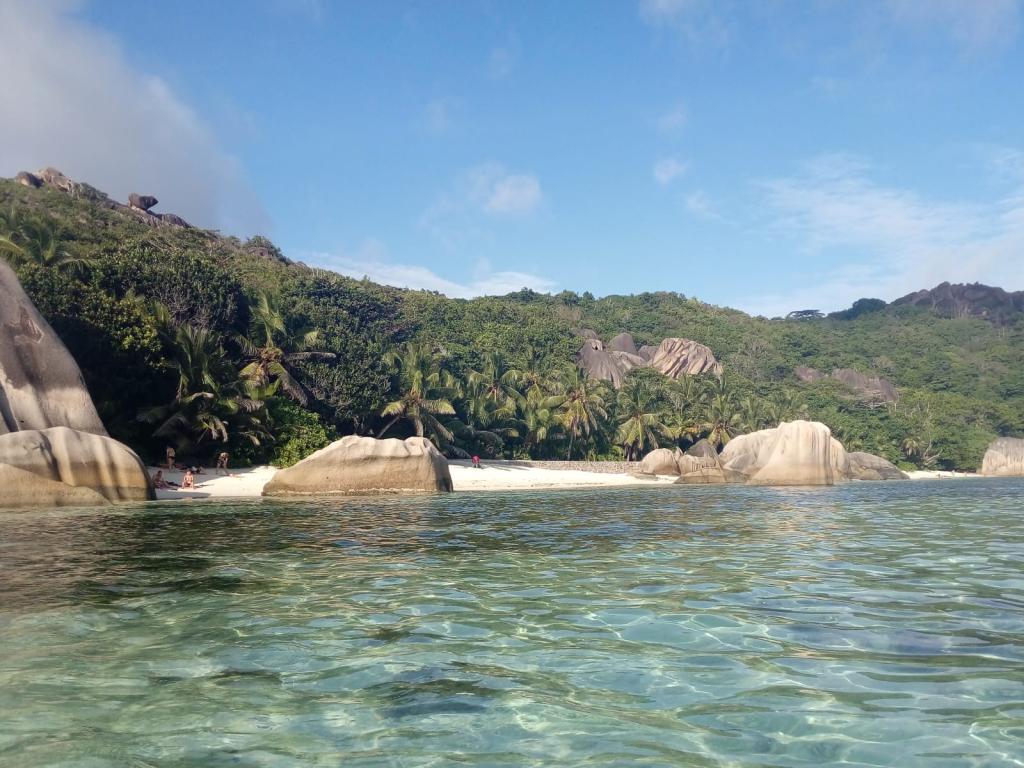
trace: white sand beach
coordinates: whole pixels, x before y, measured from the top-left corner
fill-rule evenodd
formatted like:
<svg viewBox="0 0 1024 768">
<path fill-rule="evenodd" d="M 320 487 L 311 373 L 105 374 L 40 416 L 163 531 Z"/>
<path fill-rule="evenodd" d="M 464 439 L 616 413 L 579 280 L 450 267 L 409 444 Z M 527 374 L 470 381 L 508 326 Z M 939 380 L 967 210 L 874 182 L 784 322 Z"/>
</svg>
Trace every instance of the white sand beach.
<svg viewBox="0 0 1024 768">
<path fill-rule="evenodd" d="M 606 486 L 655 485 L 671 484 L 674 477 L 638 478 L 626 473 L 607 473 L 544 468 L 515 464 L 485 465 L 481 468 L 473 468 L 466 462 L 451 462 L 450 469 L 455 491 L 490 491 L 597 487 Z M 232 469 L 230 476 L 214 475 L 212 469 L 204 468 L 203 473 L 195 476 L 196 486 L 195 490 L 157 489 L 157 498 L 161 500 L 183 499 L 260 497 L 263 488 L 278 470 L 270 465 L 244 469 Z M 164 479 L 180 485 L 184 472 L 164 470 Z M 161 468 L 149 466 L 148 471 L 152 477 Z"/>
<path fill-rule="evenodd" d="M 950 471 L 930 470 L 917 470 L 906 473 L 911 480 L 944 479 L 963 479 L 982 478 L 986 476 L 977 473 L 971 473 Z"/>
</svg>

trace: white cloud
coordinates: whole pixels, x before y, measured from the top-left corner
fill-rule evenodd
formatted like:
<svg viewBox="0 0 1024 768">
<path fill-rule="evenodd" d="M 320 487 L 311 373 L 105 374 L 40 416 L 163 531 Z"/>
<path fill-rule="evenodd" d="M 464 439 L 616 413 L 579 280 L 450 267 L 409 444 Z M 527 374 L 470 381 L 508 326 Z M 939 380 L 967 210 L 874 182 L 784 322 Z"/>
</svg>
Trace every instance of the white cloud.
<svg viewBox="0 0 1024 768">
<path fill-rule="evenodd" d="M 485 163 L 469 169 L 458 175 L 448 190 L 438 196 L 420 217 L 419 224 L 450 250 L 457 250 L 488 239 L 488 225 L 501 220 L 526 216 L 536 210 L 545 198 L 538 178 L 530 174 L 510 172 L 499 163 Z"/>
<path fill-rule="evenodd" d="M 395 263 L 390 260 L 384 246 L 378 240 L 365 240 L 354 252 L 342 253 L 315 252 L 302 255 L 310 264 L 331 270 L 358 279 L 366 277 L 375 282 L 402 288 L 437 291 L 453 298 L 469 298 L 486 295 L 502 295 L 525 288 L 544 293 L 552 293 L 556 286 L 552 281 L 539 276 L 522 272 L 505 270 L 493 270 L 487 260 L 479 260 L 472 271 L 470 280 L 463 282 L 450 280 L 440 276 L 426 267 L 419 265 Z"/>
<path fill-rule="evenodd" d="M 641 19 L 652 26 L 665 28 L 678 33 L 691 45 L 722 47 L 728 44 L 730 36 L 730 28 L 723 12 L 727 10 L 724 2 L 709 0 L 639 0 L 639 12 Z"/>
<path fill-rule="evenodd" d="M 688 167 L 686 163 L 681 161 L 674 157 L 666 157 L 658 160 L 654 165 L 652 173 L 654 178 L 657 183 L 663 186 L 667 186 L 675 180 L 685 174 Z"/>
<path fill-rule="evenodd" d="M 493 47 L 488 58 L 487 71 L 488 75 L 495 79 L 505 78 L 512 74 L 519 62 L 521 47 L 516 37 L 510 36 L 504 44 Z"/>
<path fill-rule="evenodd" d="M 716 208 L 703 190 L 697 190 L 687 195 L 684 202 L 687 211 L 699 218 L 707 220 L 720 221 L 724 221 L 723 217 L 719 214 Z"/>
<path fill-rule="evenodd" d="M 115 39 L 74 18 L 75 3 L 0 2 L 0 29 L 4 29 L 4 41 L 0 48 L 0 102 L 6 106 L 0 124 L 0 174 L 7 176 L 51 165 L 124 201 L 132 190 L 160 198 L 159 211 L 176 213 L 197 224 L 244 234 L 267 228 L 266 213 L 247 184 L 239 161 L 221 148 L 207 127 L 161 78 L 143 72 L 126 61 Z"/>
<path fill-rule="evenodd" d="M 688 114 L 685 105 L 678 104 L 657 118 L 656 125 L 659 131 L 666 134 L 672 134 L 680 132 L 686 125 L 688 118 Z"/>
<path fill-rule="evenodd" d="M 699 0 L 640 0 L 639 7 L 642 18 L 651 23 L 668 23 L 676 20 L 685 13 L 693 11 L 699 4 Z"/>
<path fill-rule="evenodd" d="M 887 0 L 886 6 L 892 19 L 906 28 L 924 31 L 937 31 L 948 36 L 967 53 L 983 53 L 996 48 L 1004 48 L 1016 38 L 1020 30 L 1021 14 L 1021 0 L 927 0 Z"/>
<path fill-rule="evenodd" d="M 543 197 L 540 185 L 536 177 L 526 174 L 508 174 L 494 180 L 489 191 L 484 207 L 488 212 L 498 214 L 520 214 L 532 212 L 540 203 Z"/>
<path fill-rule="evenodd" d="M 775 230 L 798 245 L 807 256 L 821 260 L 823 268 L 803 278 L 794 290 L 757 297 L 743 303 L 744 308 L 771 315 L 802 308 L 839 309 L 862 297 L 876 297 L 888 300 L 942 282 L 985 282 L 1011 289 L 1024 287 L 1024 192 L 1023 181 L 994 198 L 986 201 L 931 200 L 907 189 L 882 185 L 869 178 L 870 167 L 860 160 L 842 155 L 825 155 L 812 162 L 803 174 L 761 182 L 766 204 L 775 212 Z M 1014 150 L 1007 150 L 1006 157 L 1013 157 Z"/>
</svg>

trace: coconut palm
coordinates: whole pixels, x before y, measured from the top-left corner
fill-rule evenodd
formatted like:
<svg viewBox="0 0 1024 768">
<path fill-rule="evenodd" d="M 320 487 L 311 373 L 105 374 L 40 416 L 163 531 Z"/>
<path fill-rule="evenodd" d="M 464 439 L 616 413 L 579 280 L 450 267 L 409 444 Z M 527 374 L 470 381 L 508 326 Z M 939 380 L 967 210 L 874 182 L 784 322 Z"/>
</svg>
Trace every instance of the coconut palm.
<svg viewBox="0 0 1024 768">
<path fill-rule="evenodd" d="M 400 419 L 409 420 L 418 436 L 429 435 L 439 447 L 450 443 L 455 435 L 437 416 L 455 416 L 455 410 L 450 399 L 456 390 L 454 381 L 448 372 L 442 369 L 438 357 L 430 346 L 421 342 L 407 342 L 400 351 L 392 350 L 385 354 L 383 361 L 395 371 L 401 395 L 398 399 L 386 405 L 380 415 L 392 417 L 377 434 L 381 438 Z"/>
<path fill-rule="evenodd" d="M 0 216 L 0 251 L 13 265 L 30 264 L 72 273 L 81 273 L 94 264 L 93 260 L 77 255 L 65 247 L 65 234 L 50 222 L 44 219 L 18 215 L 13 209 L 9 213 Z"/>
<path fill-rule="evenodd" d="M 275 392 L 276 383 L 263 388 L 255 388 L 251 381 L 240 378 L 216 337 L 208 330 L 184 325 L 177 329 L 174 338 L 172 365 L 179 377 L 174 399 L 170 403 L 149 409 L 139 415 L 140 420 L 158 425 L 153 435 L 171 439 L 179 449 L 200 444 L 207 440 L 226 442 L 232 434 L 244 438 L 257 445 L 269 435 L 262 418 L 265 399 Z"/>
<path fill-rule="evenodd" d="M 547 395 L 540 389 L 531 387 L 519 401 L 519 431 L 525 439 L 527 451 L 532 458 L 541 446 L 555 436 L 561 427 L 558 409 L 563 399 L 557 395 Z"/>
<path fill-rule="evenodd" d="M 740 420 L 740 424 L 743 430 L 747 432 L 753 432 L 764 428 L 766 424 L 767 414 L 762 400 L 753 396 L 746 396 L 739 404 Z"/>
<path fill-rule="evenodd" d="M 665 421 L 668 436 L 675 441 L 694 442 L 701 434 L 705 393 L 695 378 L 690 376 L 683 376 L 670 387 L 667 393 L 669 408 Z"/>
<path fill-rule="evenodd" d="M 323 360 L 335 358 L 335 354 L 313 348 L 319 340 L 319 332 L 312 328 L 293 329 L 289 328 L 275 296 L 261 291 L 250 307 L 251 317 L 248 336 L 239 336 L 237 340 L 244 356 L 249 361 L 240 374 L 258 387 L 264 387 L 275 381 L 283 391 L 302 405 L 307 405 L 309 398 L 306 387 L 298 380 L 294 364 L 306 360 Z"/>
<path fill-rule="evenodd" d="M 723 445 L 741 431 L 741 418 L 732 388 L 724 376 L 712 381 L 708 388 L 702 430 L 710 442 L 717 447 Z"/>
<path fill-rule="evenodd" d="M 574 366 L 563 371 L 560 376 L 559 421 L 569 434 L 569 442 L 566 459 L 571 459 L 574 441 L 583 436 L 588 436 L 594 431 L 608 418 L 602 384 L 590 378 L 584 370 Z"/>
<path fill-rule="evenodd" d="M 508 367 L 500 352 L 493 350 L 485 355 L 481 370 L 470 370 L 467 377 L 466 402 L 468 421 L 485 427 L 502 420 L 511 418 L 515 414 L 517 398 L 521 397 L 515 386 L 521 378 L 521 374 L 518 370 Z"/>
<path fill-rule="evenodd" d="M 669 431 L 662 419 L 662 414 L 657 396 L 644 379 L 632 379 L 627 381 L 617 395 L 616 402 L 620 420 L 616 434 L 616 442 L 623 447 L 627 461 L 636 460 L 650 449 L 658 446 L 659 436 L 664 435 Z"/>
</svg>

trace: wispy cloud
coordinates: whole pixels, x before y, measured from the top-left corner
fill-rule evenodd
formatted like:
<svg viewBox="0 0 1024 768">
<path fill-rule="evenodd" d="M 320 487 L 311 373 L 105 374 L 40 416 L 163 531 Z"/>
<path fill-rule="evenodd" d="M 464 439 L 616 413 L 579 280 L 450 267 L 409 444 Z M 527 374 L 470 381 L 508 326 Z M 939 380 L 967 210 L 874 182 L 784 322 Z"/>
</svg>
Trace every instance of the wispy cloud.
<svg viewBox="0 0 1024 768">
<path fill-rule="evenodd" d="M 506 270 L 494 270 L 488 261 L 481 259 L 476 262 L 468 281 L 454 281 L 442 277 L 428 268 L 420 265 L 391 262 L 384 244 L 369 238 L 352 251 L 339 253 L 309 252 L 301 256 L 311 264 L 359 279 L 366 277 L 375 282 L 402 288 L 436 291 L 454 298 L 470 298 L 486 295 L 502 295 L 525 288 L 544 293 L 551 293 L 556 287 L 552 281 L 529 273 Z"/>
<path fill-rule="evenodd" d="M 679 33 L 689 44 L 710 45 L 716 47 L 726 46 L 730 38 L 730 28 L 723 14 L 724 4 L 718 0 L 639 0 L 639 14 L 642 20 L 655 27 L 666 28 Z"/>
<path fill-rule="evenodd" d="M 918 0 L 887 0 L 886 7 L 893 21 L 907 29 L 946 34 L 966 53 L 974 54 L 1004 48 L 1016 39 L 1020 31 L 1021 21 L 1021 0 L 929 0 L 925 3 Z"/>
<path fill-rule="evenodd" d="M 7 106 L 0 124 L 0 176 L 52 165 L 123 200 L 133 191 L 158 196 L 161 210 L 178 214 L 195 223 L 244 234 L 267 228 L 268 217 L 246 181 L 239 161 L 223 149 L 205 124 L 162 78 L 144 73 L 124 59 L 116 40 L 73 17 L 74 3 L 4 2 L 0 4 L 0 29 L 4 29 L 4 43 L 0 47 L 0 102 Z"/>
<path fill-rule="evenodd" d="M 490 213 L 503 215 L 510 214 L 522 214 L 532 212 L 542 201 L 543 195 L 539 182 L 535 176 L 527 174 L 510 174 L 501 176 L 492 182 L 488 191 L 484 208 Z"/>
<path fill-rule="evenodd" d="M 436 98 L 428 102 L 424 108 L 420 118 L 420 122 L 424 129 L 431 134 L 440 135 L 446 133 L 452 128 L 454 103 L 450 98 Z"/>
<path fill-rule="evenodd" d="M 655 122 L 658 131 L 664 134 L 678 134 L 686 126 L 688 119 L 688 113 L 684 104 L 676 104 L 671 108 L 657 118 Z"/>
<path fill-rule="evenodd" d="M 665 157 L 656 161 L 653 167 L 652 172 L 654 178 L 657 183 L 662 186 L 666 186 L 682 176 L 686 173 L 688 167 L 686 163 L 675 157 Z"/>
<path fill-rule="evenodd" d="M 492 48 L 489 55 L 487 65 L 487 73 L 491 78 L 500 79 L 510 76 L 518 65 L 521 53 L 521 45 L 516 37 L 510 36 L 505 42 Z"/>
<path fill-rule="evenodd" d="M 774 213 L 774 230 L 794 243 L 807 258 L 819 259 L 823 267 L 803 279 L 790 291 L 748 299 L 743 307 L 766 314 L 781 314 L 789 310 L 810 307 L 830 310 L 846 306 L 858 298 L 870 296 L 889 300 L 939 282 L 987 282 L 1009 288 L 1024 287 L 1024 193 L 1024 180 L 1019 180 L 993 199 L 976 201 L 930 199 L 911 190 L 879 184 L 871 179 L 871 166 L 859 158 L 842 155 L 823 155 L 810 163 L 802 174 L 769 180 L 758 184 L 767 205 Z M 1013 158 L 1014 149 L 1003 154 Z"/>
<path fill-rule="evenodd" d="M 687 194 L 684 204 L 687 211 L 698 218 L 713 221 L 724 221 L 724 219 L 718 211 L 716 206 L 712 202 L 703 190 L 697 190 Z"/>
</svg>

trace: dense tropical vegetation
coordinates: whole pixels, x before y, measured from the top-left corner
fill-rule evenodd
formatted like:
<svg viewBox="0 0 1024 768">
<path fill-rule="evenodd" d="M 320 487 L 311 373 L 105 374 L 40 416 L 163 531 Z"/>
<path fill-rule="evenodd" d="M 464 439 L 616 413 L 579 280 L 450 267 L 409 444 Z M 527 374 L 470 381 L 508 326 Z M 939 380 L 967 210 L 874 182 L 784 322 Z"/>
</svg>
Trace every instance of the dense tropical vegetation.
<svg viewBox="0 0 1024 768">
<path fill-rule="evenodd" d="M 670 292 L 597 298 L 567 291 L 554 296 L 525 291 L 469 301 L 382 286 L 291 262 L 264 237 L 244 241 L 197 229 L 153 226 L 88 198 L 0 181 L 0 255 L 15 267 L 25 289 L 74 354 L 110 433 L 150 457 L 174 443 L 180 456 L 205 460 L 226 447 L 238 461 L 292 463 L 341 435 L 427 436 L 448 454 L 545 458 L 637 458 L 656 446 L 686 446 L 704 437 L 720 445 L 739 434 L 800 416 L 824 421 L 851 449 L 872 451 L 908 466 L 974 469 L 994 436 L 1024 434 L 1024 317 L 1007 324 L 938 316 L 930 311 L 867 299 L 828 317 L 807 313 L 788 319 L 757 318 Z M 667 336 L 687 337 L 708 345 L 723 363 L 726 375 L 668 379 L 648 369 L 633 370 L 618 391 L 587 377 L 573 362 L 583 327 L 606 339 L 628 329 L 640 343 L 655 344 Z M 796 366 L 852 368 L 890 379 L 901 392 L 896 404 L 866 400 L 832 378 L 804 384 L 793 373 Z"/>
</svg>

